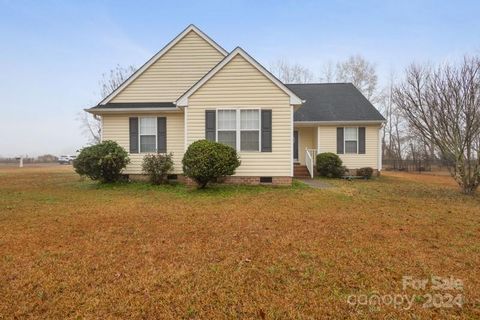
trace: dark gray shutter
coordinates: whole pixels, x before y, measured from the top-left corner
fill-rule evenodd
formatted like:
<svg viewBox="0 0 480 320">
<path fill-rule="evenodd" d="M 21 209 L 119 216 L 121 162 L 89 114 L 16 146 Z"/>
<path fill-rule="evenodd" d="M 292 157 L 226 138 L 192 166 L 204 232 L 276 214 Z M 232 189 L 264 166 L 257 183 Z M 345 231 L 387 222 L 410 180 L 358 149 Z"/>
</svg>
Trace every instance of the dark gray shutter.
<svg viewBox="0 0 480 320">
<path fill-rule="evenodd" d="M 216 111 L 214 110 L 206 110 L 205 113 L 205 139 L 209 140 L 210 141 L 216 141 Z"/>
<path fill-rule="evenodd" d="M 136 117 L 130 117 L 129 120 L 129 152 L 132 153 L 138 153 L 139 151 L 139 147 L 138 143 L 139 137 L 139 133 L 138 128 L 139 130 L 138 118 Z"/>
<path fill-rule="evenodd" d="M 358 130 L 358 140 L 359 138 L 358 144 L 359 148 L 358 153 L 361 154 L 365 154 L 365 150 L 366 146 L 365 140 L 366 128 L 364 127 L 359 127 Z"/>
<path fill-rule="evenodd" d="M 166 117 L 158 117 L 157 120 L 157 152 L 160 153 L 166 153 L 167 151 L 167 136 Z"/>
<path fill-rule="evenodd" d="M 272 110 L 261 110 L 261 152 L 272 152 Z"/>
<path fill-rule="evenodd" d="M 337 127 L 337 154 L 343 154 L 344 152 L 344 128 L 342 127 Z"/>
</svg>

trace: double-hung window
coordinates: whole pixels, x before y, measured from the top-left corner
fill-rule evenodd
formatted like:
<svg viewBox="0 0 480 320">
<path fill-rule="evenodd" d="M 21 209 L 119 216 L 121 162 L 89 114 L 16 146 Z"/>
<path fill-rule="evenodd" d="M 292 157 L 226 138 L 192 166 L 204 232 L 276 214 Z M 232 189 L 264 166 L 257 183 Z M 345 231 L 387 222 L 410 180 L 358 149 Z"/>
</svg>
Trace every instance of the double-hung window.
<svg viewBox="0 0 480 320">
<path fill-rule="evenodd" d="M 140 153 L 157 152 L 157 119 L 154 117 L 143 117 L 139 119 L 139 127 Z"/>
<path fill-rule="evenodd" d="M 260 139 L 260 119 L 259 110 L 240 110 L 240 151 L 259 151 Z"/>
<path fill-rule="evenodd" d="M 240 151 L 260 151 L 260 110 L 256 109 L 231 109 L 227 110 L 217 110 L 217 142 L 228 145 Z"/>
<path fill-rule="evenodd" d="M 228 145 L 236 149 L 237 141 L 237 110 L 218 110 L 217 115 L 218 115 L 217 134 L 217 141 L 224 144 Z"/>
<path fill-rule="evenodd" d="M 345 128 L 344 129 L 344 139 L 345 153 L 349 153 L 354 154 L 358 153 L 358 128 L 356 127 L 347 127 Z"/>
</svg>

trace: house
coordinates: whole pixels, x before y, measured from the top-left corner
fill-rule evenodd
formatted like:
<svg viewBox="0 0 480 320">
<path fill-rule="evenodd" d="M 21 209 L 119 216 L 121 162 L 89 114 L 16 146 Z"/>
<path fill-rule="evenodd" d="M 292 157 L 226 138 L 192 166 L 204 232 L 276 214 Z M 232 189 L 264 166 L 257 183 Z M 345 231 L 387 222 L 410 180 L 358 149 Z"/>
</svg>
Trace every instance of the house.
<svg viewBox="0 0 480 320">
<path fill-rule="evenodd" d="M 368 166 L 379 172 L 381 168 L 380 128 L 385 120 L 369 101 L 351 84 L 284 84 L 241 48 L 228 52 L 195 26 L 190 25 L 148 61 L 120 86 L 96 106 L 86 111 L 102 117 L 102 140 L 115 140 L 129 152 L 131 160 L 124 173 L 132 177 L 143 174 L 141 167 L 144 154 L 154 152 L 173 154 L 175 176 L 182 177 L 182 157 L 189 144 L 199 139 L 209 139 L 230 145 L 237 150 L 241 159 L 241 165 L 234 176 L 227 178 L 226 182 L 237 183 L 251 183 L 269 182 L 275 184 L 290 184 L 295 174 L 313 176 L 315 155 L 320 152 L 333 152 L 339 154 L 346 167 L 352 170 Z"/>
</svg>

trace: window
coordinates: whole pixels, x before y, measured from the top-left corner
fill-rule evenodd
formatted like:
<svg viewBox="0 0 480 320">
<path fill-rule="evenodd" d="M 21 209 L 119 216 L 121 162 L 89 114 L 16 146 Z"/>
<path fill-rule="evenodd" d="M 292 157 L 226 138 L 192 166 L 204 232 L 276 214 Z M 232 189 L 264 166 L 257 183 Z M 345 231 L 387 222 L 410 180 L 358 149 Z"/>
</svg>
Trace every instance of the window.
<svg viewBox="0 0 480 320">
<path fill-rule="evenodd" d="M 240 110 L 241 118 L 240 131 L 240 151 L 259 151 L 260 129 L 260 121 L 259 110 Z"/>
<path fill-rule="evenodd" d="M 152 117 L 145 117 L 140 119 L 139 123 L 140 127 L 139 131 L 140 147 L 140 152 L 156 152 L 157 148 L 156 141 L 157 143 L 157 123 L 156 118 Z"/>
<path fill-rule="evenodd" d="M 231 110 L 217 110 L 217 142 L 225 144 L 241 151 L 260 151 L 260 111 L 257 109 L 252 109 L 238 110 L 235 109 Z"/>
<path fill-rule="evenodd" d="M 350 127 L 348 128 L 344 128 L 344 139 L 345 153 L 358 153 L 358 128 L 356 127 Z"/>
<path fill-rule="evenodd" d="M 217 141 L 224 144 L 228 145 L 236 149 L 236 129 L 237 125 L 236 116 L 236 110 L 218 110 L 218 122 L 217 129 L 218 127 L 217 137 Z"/>
</svg>

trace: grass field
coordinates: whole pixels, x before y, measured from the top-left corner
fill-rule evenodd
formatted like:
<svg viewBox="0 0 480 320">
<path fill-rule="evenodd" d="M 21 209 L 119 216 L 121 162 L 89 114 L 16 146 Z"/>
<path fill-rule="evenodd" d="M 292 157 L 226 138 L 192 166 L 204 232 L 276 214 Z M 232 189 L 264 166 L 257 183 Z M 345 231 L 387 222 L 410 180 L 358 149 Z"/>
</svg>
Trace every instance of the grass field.
<svg viewBox="0 0 480 320">
<path fill-rule="evenodd" d="M 0 168 L 0 318 L 72 318 L 247 319 L 311 319 L 334 318 L 371 319 L 480 318 L 480 196 L 463 196 L 449 177 L 441 176 L 388 173 L 373 181 L 328 181 L 336 187 L 323 190 L 311 189 L 297 183 L 292 188 L 246 187 L 217 187 L 203 192 L 180 186 L 154 187 L 140 183 L 106 186 L 79 179 L 69 166 L 32 168 Z M 432 276 L 453 277 L 463 281 L 463 290 L 434 290 L 429 285 L 424 289 L 402 288 L 402 276 L 424 279 Z M 388 303 L 353 304 L 351 297 L 370 296 L 414 296 L 411 307 L 405 304 L 395 306 Z M 447 294 L 464 296 L 464 307 L 428 306 L 428 293 L 448 299 Z"/>
</svg>

